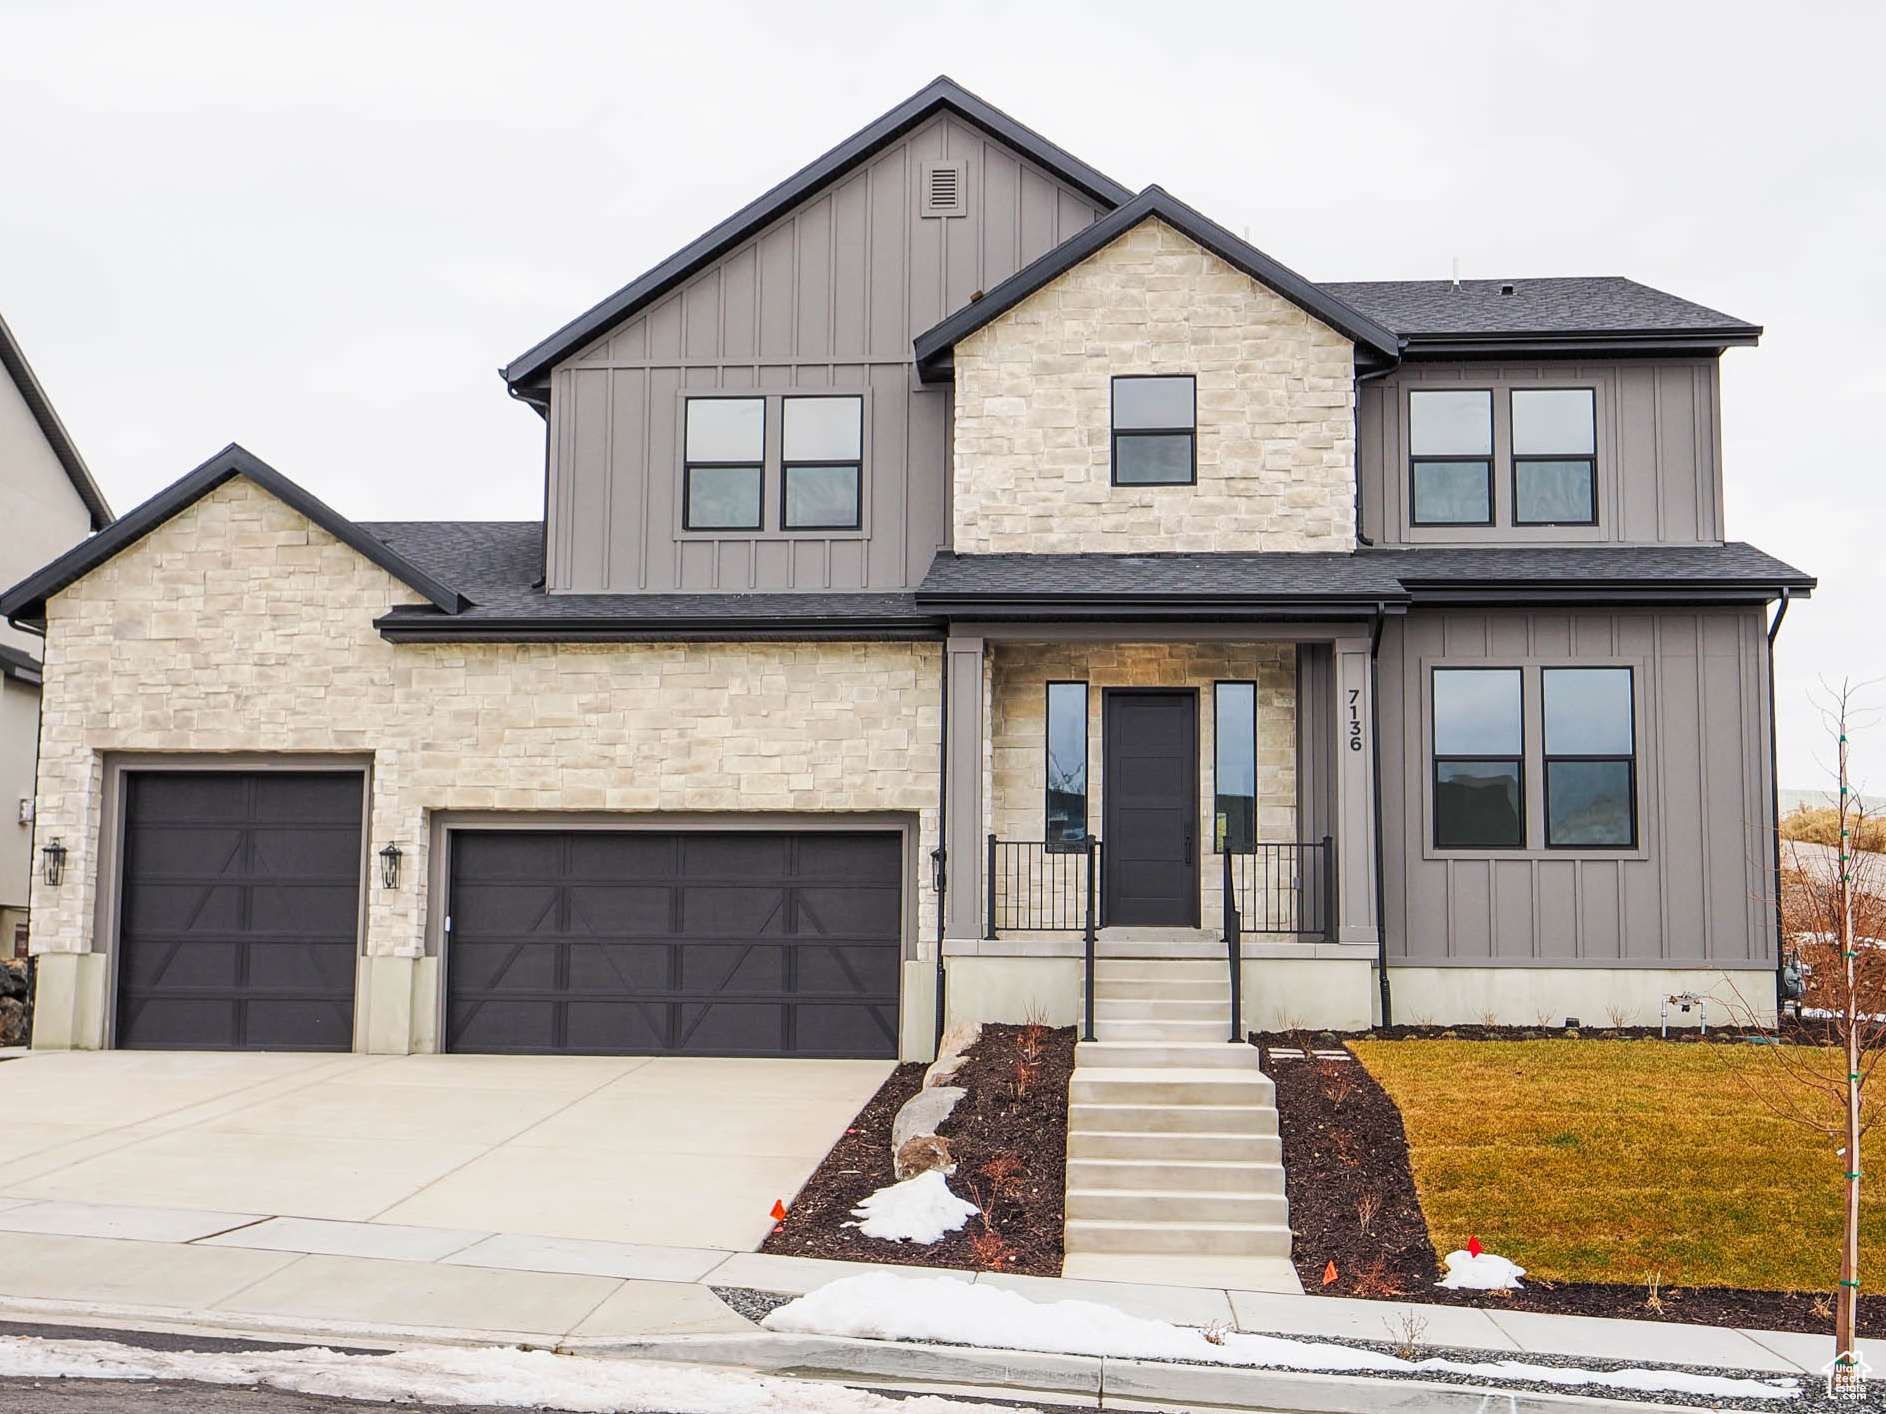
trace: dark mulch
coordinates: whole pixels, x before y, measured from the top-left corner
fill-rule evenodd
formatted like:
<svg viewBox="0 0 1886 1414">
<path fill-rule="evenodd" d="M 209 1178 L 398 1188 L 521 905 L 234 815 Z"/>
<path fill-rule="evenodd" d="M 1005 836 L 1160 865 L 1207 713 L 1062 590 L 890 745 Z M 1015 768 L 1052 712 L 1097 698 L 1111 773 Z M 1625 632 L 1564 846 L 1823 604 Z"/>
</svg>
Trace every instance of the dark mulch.
<svg viewBox="0 0 1886 1414">
<path fill-rule="evenodd" d="M 1038 1057 L 1030 1064 L 1021 1055 L 1026 1027 L 988 1024 L 952 1082 L 969 1091 L 939 1131 L 948 1141 L 958 1170 L 950 1180 L 953 1191 L 982 1207 L 1002 1246 L 987 1243 L 981 1217 L 930 1246 L 869 1238 L 845 1225 L 858 1201 L 893 1181 L 890 1135 L 897 1111 L 920 1088 L 925 1067 L 915 1064 L 899 1066 L 810 1178 L 761 1251 L 791 1255 L 945 1268 L 992 1268 L 1034 1275 L 1059 1276 L 1062 1265 L 1068 1082 L 1073 1069 L 1074 1028 L 1038 1032 Z M 1020 1166 L 1000 1183 L 985 1169 L 1005 1158 Z M 1018 1065 L 1031 1065 L 1024 1085 L 1018 1093 Z"/>
<path fill-rule="evenodd" d="M 1305 1058 L 1295 1037 L 1259 1036 L 1265 1072 L 1275 1080 L 1296 1266 L 1306 1293 L 1382 1299 L 1399 1297 L 1440 1304 L 1832 1334 L 1831 1319 L 1813 1311 L 1816 1294 L 1692 1287 L 1659 1289 L 1660 1310 L 1647 1305 L 1646 1287 L 1590 1283 L 1550 1283 L 1529 1279 L 1523 1289 L 1509 1294 L 1447 1290 L 1434 1285 L 1442 1273 L 1412 1179 L 1401 1116 L 1392 1099 L 1357 1060 L 1326 1062 Z M 1861 1297 L 1860 1335 L 1886 1335 L 1886 1296 Z M 1380 1209 L 1364 1234 L 1356 1207 L 1365 1194 L 1380 1195 Z M 1472 1031 L 1491 1031 L 1508 1040 L 1514 1028 L 1449 1028 L 1463 1040 Z M 1333 1037 L 1318 1036 L 1315 1047 L 1334 1050 Z M 1337 1278 L 1325 1285 L 1327 1264 L 1334 1261 Z M 1279 1049 L 1296 1052 L 1291 1058 L 1274 1059 Z"/>
</svg>

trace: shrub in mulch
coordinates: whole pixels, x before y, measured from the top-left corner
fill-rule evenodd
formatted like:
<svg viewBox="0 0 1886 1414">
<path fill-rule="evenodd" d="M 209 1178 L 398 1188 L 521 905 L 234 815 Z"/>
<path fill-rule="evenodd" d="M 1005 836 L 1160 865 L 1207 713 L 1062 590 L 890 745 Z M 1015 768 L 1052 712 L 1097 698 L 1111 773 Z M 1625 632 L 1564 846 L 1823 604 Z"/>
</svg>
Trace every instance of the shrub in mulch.
<svg viewBox="0 0 1886 1414">
<path fill-rule="evenodd" d="M 1059 1276 L 1063 1259 L 1067 1092 L 1074 1061 L 1075 1030 L 987 1024 L 951 1083 L 968 1091 L 941 1129 L 956 1166 L 950 1187 L 982 1211 L 962 1228 L 930 1246 L 868 1238 L 846 1225 L 859 1201 L 894 1181 L 889 1141 L 896 1113 L 921 1087 L 924 1065 L 899 1065 L 813 1174 L 761 1248 L 763 1252 L 843 1260 Z"/>
<path fill-rule="evenodd" d="M 1434 1285 L 1443 1273 L 1413 1181 L 1400 1111 L 1358 1060 L 1320 1061 L 1294 1036 L 1254 1035 L 1266 1073 L 1275 1081 L 1295 1263 L 1306 1293 L 1371 1299 L 1402 1299 L 1490 1308 L 1830 1334 L 1832 1315 L 1816 1293 L 1689 1287 L 1659 1287 L 1526 1280 L 1522 1289 L 1507 1293 L 1448 1290 Z M 1886 1296 L 1861 1298 L 1860 1335 L 1886 1335 Z M 1519 1028 L 1447 1028 L 1460 1040 L 1482 1031 L 1520 1040 Z M 1374 1031 L 1376 1037 L 1441 1034 L 1438 1028 L 1393 1028 Z M 1334 1035 L 1318 1035 L 1316 1049 L 1340 1049 Z M 1332 1262 L 1336 1278 L 1324 1281 Z"/>
</svg>

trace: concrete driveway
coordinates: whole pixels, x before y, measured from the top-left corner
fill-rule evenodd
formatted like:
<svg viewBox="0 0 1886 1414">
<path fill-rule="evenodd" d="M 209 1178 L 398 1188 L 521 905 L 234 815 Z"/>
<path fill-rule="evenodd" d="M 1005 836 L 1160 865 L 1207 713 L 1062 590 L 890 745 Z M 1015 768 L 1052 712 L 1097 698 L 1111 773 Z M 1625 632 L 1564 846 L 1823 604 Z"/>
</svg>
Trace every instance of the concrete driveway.
<svg viewBox="0 0 1886 1414">
<path fill-rule="evenodd" d="M 743 1251 L 755 1248 L 769 1231 L 774 1200 L 790 1199 L 892 1067 L 879 1061 L 434 1056 L 387 1057 L 121 1052 L 39 1053 L 0 1063 L 0 1205 L 27 1216 L 26 1201 L 329 1220 L 404 1227 Z"/>
</svg>

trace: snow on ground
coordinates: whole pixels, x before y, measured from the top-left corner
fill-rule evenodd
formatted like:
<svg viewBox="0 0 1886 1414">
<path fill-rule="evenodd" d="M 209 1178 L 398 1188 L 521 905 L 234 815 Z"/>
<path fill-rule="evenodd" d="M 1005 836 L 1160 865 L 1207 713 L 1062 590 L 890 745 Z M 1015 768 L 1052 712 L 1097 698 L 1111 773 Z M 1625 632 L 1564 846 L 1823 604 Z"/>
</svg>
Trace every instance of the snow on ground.
<svg viewBox="0 0 1886 1414">
<path fill-rule="evenodd" d="M 417 1348 L 384 1355 L 347 1355 L 320 1348 L 234 1354 L 153 1351 L 107 1342 L 0 1337 L 0 1377 L 188 1381 L 213 1385 L 254 1386 L 356 1400 L 544 1408 L 588 1414 L 852 1414 L 971 1414 L 986 1407 L 930 1396 L 898 1400 L 842 1386 L 698 1367 L 591 1358 L 509 1348 Z"/>
<path fill-rule="evenodd" d="M 1436 1284 L 1443 1288 L 1494 1291 L 1518 1289 L 1523 1285 L 1518 1279 L 1525 1274 L 1525 1269 L 1504 1258 L 1484 1251 L 1477 1254 L 1457 1249 L 1443 1259 L 1447 1274 Z"/>
<path fill-rule="evenodd" d="M 957 1197 L 948 1187 L 943 1172 L 933 1170 L 876 1190 L 851 1211 L 861 1221 L 843 1224 L 858 1228 L 863 1235 L 879 1239 L 934 1244 L 948 1233 L 960 1229 L 977 1208 Z"/>
<path fill-rule="evenodd" d="M 1355 1347 L 1243 1333 L 1226 1334 L 1222 1344 L 1208 1341 L 1200 1330 L 1132 1316 L 1096 1303 L 1073 1301 L 1039 1304 L 1013 1292 L 949 1279 L 870 1274 L 840 1279 L 769 1314 L 762 1324 L 779 1332 L 930 1341 L 997 1348 L 1125 1358 L 1179 1360 L 1227 1365 L 1368 1374 L 1457 1374 L 1475 1378 L 1729 1397 L 1787 1399 L 1799 1393 L 1795 1381 L 1771 1382 L 1645 1369 L 1600 1372 L 1508 1360 L 1464 1362 L 1435 1357 L 1414 1361 Z"/>
</svg>

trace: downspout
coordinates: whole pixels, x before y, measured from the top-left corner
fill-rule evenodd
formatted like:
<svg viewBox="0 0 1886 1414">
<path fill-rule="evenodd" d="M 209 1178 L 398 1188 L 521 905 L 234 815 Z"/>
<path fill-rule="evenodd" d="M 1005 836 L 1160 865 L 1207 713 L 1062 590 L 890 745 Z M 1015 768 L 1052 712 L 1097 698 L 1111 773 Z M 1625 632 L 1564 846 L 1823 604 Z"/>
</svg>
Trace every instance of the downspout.
<svg viewBox="0 0 1886 1414">
<path fill-rule="evenodd" d="M 949 643 L 947 635 L 942 642 L 940 688 L 938 843 L 932 853 L 933 885 L 936 896 L 936 925 L 937 929 L 934 988 L 935 1055 L 940 1055 L 945 1023 L 946 981 L 944 942 L 946 921 L 948 786 L 949 746 Z"/>
<path fill-rule="evenodd" d="M 1364 383 L 1383 379 L 1397 371 L 1401 365 L 1399 354 L 1394 361 L 1379 369 L 1357 374 L 1355 378 L 1357 389 L 1355 407 L 1358 414 L 1360 406 L 1360 386 Z M 1376 548 L 1376 542 L 1362 532 L 1361 521 L 1360 488 L 1358 484 L 1356 527 L 1355 534 L 1357 542 L 1362 546 L 1368 548 Z"/>
<path fill-rule="evenodd" d="M 1380 738 L 1379 649 L 1384 624 L 1385 604 L 1379 604 L 1371 625 L 1369 668 L 1371 739 L 1371 766 L 1374 821 L 1373 866 L 1377 944 L 1377 965 L 1382 1023 L 1384 1029 L 1393 1025 L 1385 919 L 1384 823 Z"/>
<path fill-rule="evenodd" d="M 1768 675 L 1769 757 L 1773 858 L 1774 912 L 1776 947 L 1776 999 L 1778 1024 L 1784 1002 L 1785 930 L 1782 902 L 1782 849 L 1779 829 L 1780 819 L 1778 773 L 1778 731 L 1776 718 L 1775 643 L 1790 604 L 1790 590 L 1781 586 L 1777 612 L 1767 632 Z"/>
</svg>

